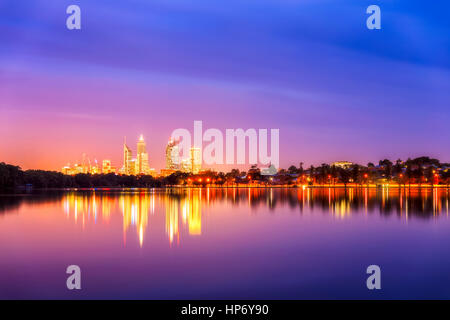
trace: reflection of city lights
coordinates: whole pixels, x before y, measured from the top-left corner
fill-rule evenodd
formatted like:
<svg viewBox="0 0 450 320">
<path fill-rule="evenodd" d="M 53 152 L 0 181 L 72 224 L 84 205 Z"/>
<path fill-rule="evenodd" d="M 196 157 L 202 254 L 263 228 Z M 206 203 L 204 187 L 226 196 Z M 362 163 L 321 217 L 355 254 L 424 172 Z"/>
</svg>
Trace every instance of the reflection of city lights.
<svg viewBox="0 0 450 320">
<path fill-rule="evenodd" d="M 416 213 L 425 213 L 430 217 L 438 217 L 443 214 L 448 214 L 448 190 L 441 188 L 412 189 L 406 192 L 406 189 L 388 188 L 385 183 L 384 188 L 311 188 L 304 184 L 293 192 L 287 189 L 269 188 L 201 188 L 159 191 L 154 189 L 144 191 L 140 189 L 118 193 L 97 191 L 90 193 L 81 191 L 68 193 L 62 198 L 61 207 L 64 211 L 64 216 L 82 229 L 91 230 L 89 224 L 121 224 L 124 242 L 131 243 L 126 239 L 134 239 L 135 243 L 143 248 L 147 239 L 146 233 L 152 224 L 152 230 L 163 230 L 165 221 L 165 237 L 171 245 L 179 243 L 186 236 L 202 235 L 202 206 L 214 207 L 217 202 L 228 202 L 234 205 L 247 207 L 262 204 L 270 208 L 281 206 L 298 206 L 303 211 L 306 207 L 311 214 L 316 210 L 318 202 L 325 207 L 334 217 L 342 219 L 363 211 L 367 216 L 374 211 L 380 211 L 383 215 L 396 214 L 403 219 L 408 220 Z M 160 218 L 165 212 L 165 220 Z"/>
</svg>

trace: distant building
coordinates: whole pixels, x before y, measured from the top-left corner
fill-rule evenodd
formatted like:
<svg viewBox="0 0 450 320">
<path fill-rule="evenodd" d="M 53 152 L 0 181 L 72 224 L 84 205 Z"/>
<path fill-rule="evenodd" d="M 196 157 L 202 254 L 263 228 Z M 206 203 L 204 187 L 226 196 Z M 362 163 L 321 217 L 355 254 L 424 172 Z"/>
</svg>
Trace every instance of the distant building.
<svg viewBox="0 0 450 320">
<path fill-rule="evenodd" d="M 131 172 L 127 175 L 135 175 L 138 169 L 137 164 L 137 162 L 135 158 L 134 158 L 130 160 L 129 165 L 129 169 L 130 167 L 129 172 Z"/>
<path fill-rule="evenodd" d="M 180 168 L 182 172 L 184 172 L 188 173 L 192 171 L 192 163 L 190 158 L 186 158 L 181 160 L 181 164 Z"/>
<path fill-rule="evenodd" d="M 190 151 L 191 165 L 191 171 L 193 174 L 197 174 L 201 169 L 202 161 L 201 153 L 201 149 L 197 147 L 191 147 Z"/>
<path fill-rule="evenodd" d="M 146 144 L 144 140 L 143 135 L 141 135 L 139 140 L 137 144 L 137 150 L 136 169 L 136 174 L 149 174 L 149 163 L 148 154 L 146 150 Z"/>
<path fill-rule="evenodd" d="M 115 167 L 112 166 L 111 161 L 112 160 L 103 160 L 102 165 L 102 173 L 105 174 L 111 173 L 115 173 Z"/>
<path fill-rule="evenodd" d="M 332 163 L 332 166 L 339 167 L 345 169 L 346 169 L 350 168 L 353 164 L 352 162 L 344 161 L 339 161 Z"/>
<path fill-rule="evenodd" d="M 134 163 L 132 163 L 132 152 L 131 148 L 128 147 L 126 143 L 126 137 L 124 142 L 123 149 L 123 167 L 121 171 L 122 174 L 130 175 L 134 174 L 135 168 Z"/>
<path fill-rule="evenodd" d="M 179 150 L 178 141 L 174 141 L 171 137 L 166 148 L 166 169 L 169 170 L 179 170 L 180 168 L 180 163 Z"/>
<path fill-rule="evenodd" d="M 95 160 L 95 165 L 91 166 L 90 169 L 90 174 L 99 174 L 100 172 L 100 170 L 97 163 L 97 160 Z"/>
<path fill-rule="evenodd" d="M 69 163 L 68 165 L 62 168 L 62 173 L 68 175 L 74 175 L 82 173 L 85 173 L 85 167 L 81 164 L 74 164 L 73 168 Z"/>
<path fill-rule="evenodd" d="M 82 156 L 82 166 L 81 164 L 82 169 L 82 173 L 88 173 L 90 170 L 90 162 L 88 158 L 87 160 L 87 156 L 86 153 L 83 153 Z"/>
<path fill-rule="evenodd" d="M 124 141 L 123 148 L 123 165 L 119 172 L 120 174 L 129 175 L 137 175 L 141 174 L 146 175 L 154 175 L 155 173 L 154 169 L 149 168 L 149 157 L 146 148 L 146 144 L 143 135 L 141 135 L 138 141 L 137 146 L 137 154 L 136 158 L 133 158 L 133 153 L 130 147 L 126 144 L 126 140 Z"/>
<path fill-rule="evenodd" d="M 62 173 L 66 175 L 70 175 L 72 174 L 72 170 L 70 166 L 68 165 L 69 166 L 64 166 L 61 171 Z"/>
</svg>

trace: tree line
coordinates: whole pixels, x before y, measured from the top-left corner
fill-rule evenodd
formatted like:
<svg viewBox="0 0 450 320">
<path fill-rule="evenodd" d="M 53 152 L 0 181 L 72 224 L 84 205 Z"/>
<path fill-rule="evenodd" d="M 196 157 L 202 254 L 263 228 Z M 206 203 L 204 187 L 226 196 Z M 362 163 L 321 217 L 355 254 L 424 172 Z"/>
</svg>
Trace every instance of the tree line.
<svg viewBox="0 0 450 320">
<path fill-rule="evenodd" d="M 286 185 L 305 184 L 313 185 L 318 184 L 346 184 L 351 183 L 366 184 L 380 181 L 393 182 L 400 184 L 419 184 L 423 183 L 442 184 L 450 184 L 450 165 L 428 157 L 421 157 L 404 161 L 399 159 L 394 163 L 387 159 L 380 160 L 378 164 L 369 163 L 365 166 L 354 164 L 345 167 L 341 167 L 325 164 L 316 167 L 312 166 L 304 170 L 302 162 L 298 167 L 293 165 L 287 169 L 280 169 L 277 174 L 270 176 L 262 175 L 260 168 L 253 164 L 247 172 L 234 169 L 227 173 L 210 171 L 206 171 L 195 175 L 178 171 L 166 177 L 155 177 L 148 175 L 117 175 L 113 173 L 105 174 L 86 174 L 66 175 L 60 172 L 39 170 L 23 170 L 18 166 L 0 163 L 0 189 L 15 188 L 21 186 L 31 186 L 35 188 L 81 188 L 104 187 L 161 187 L 177 185 L 186 185 L 203 186 L 212 184 L 216 185 L 243 184 L 253 183 Z"/>
</svg>

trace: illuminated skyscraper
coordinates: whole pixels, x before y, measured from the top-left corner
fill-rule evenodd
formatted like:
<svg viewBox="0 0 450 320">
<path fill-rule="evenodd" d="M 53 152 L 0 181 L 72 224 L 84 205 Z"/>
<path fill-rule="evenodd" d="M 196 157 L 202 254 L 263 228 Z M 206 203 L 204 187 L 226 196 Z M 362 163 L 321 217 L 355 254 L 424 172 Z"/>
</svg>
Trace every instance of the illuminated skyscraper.
<svg viewBox="0 0 450 320">
<path fill-rule="evenodd" d="M 94 162 L 95 163 L 94 165 L 90 167 L 90 173 L 92 174 L 96 174 L 100 173 L 97 161 L 96 159 Z"/>
<path fill-rule="evenodd" d="M 82 156 L 82 173 L 88 173 L 90 170 L 90 162 L 87 158 L 86 153 L 83 153 Z M 89 162 L 89 166 L 88 164 Z"/>
<path fill-rule="evenodd" d="M 173 140 L 171 137 L 166 148 L 166 169 L 171 170 L 179 170 L 180 168 L 180 163 L 178 142 Z"/>
<path fill-rule="evenodd" d="M 182 172 L 191 172 L 192 168 L 191 158 L 186 158 L 186 159 L 182 159 L 180 168 Z"/>
<path fill-rule="evenodd" d="M 202 161 L 201 153 L 201 149 L 197 147 L 191 147 L 190 151 L 191 167 L 191 171 L 193 174 L 197 174 L 201 169 Z"/>
<path fill-rule="evenodd" d="M 66 165 L 68 166 L 64 166 L 61 171 L 63 174 L 68 175 L 72 175 L 72 170 L 70 166 L 71 165 Z"/>
<path fill-rule="evenodd" d="M 128 175 L 134 174 L 135 168 L 134 164 L 132 162 L 132 150 L 126 144 L 126 137 L 124 142 L 123 149 L 123 166 L 122 173 Z"/>
<path fill-rule="evenodd" d="M 149 169 L 148 154 L 146 150 L 146 145 L 142 133 L 137 144 L 137 149 L 136 170 L 136 174 L 149 174 Z"/>
</svg>

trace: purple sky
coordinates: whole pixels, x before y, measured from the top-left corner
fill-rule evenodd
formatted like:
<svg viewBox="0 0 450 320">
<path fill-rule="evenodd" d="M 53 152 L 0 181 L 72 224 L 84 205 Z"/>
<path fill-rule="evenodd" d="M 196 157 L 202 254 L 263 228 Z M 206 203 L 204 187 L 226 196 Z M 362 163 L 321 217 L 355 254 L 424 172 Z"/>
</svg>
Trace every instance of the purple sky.
<svg viewBox="0 0 450 320">
<path fill-rule="evenodd" d="M 172 131 L 177 128 L 193 129 L 193 120 L 202 120 L 204 128 L 280 128 L 280 163 L 282 167 L 303 162 L 307 165 L 338 160 L 350 160 L 364 164 L 384 158 L 393 159 L 429 155 L 450 163 L 448 143 L 450 139 L 450 23 L 448 17 L 449 5 L 419 1 L 305 0 L 236 0 L 206 1 L 161 0 L 29 1 L 3 1 L 0 6 L 0 160 L 27 168 L 59 169 L 65 164 L 80 161 L 83 152 L 93 159 L 112 159 L 117 168 L 121 166 L 123 136 L 127 136 L 133 150 L 140 133 L 146 137 L 151 166 L 159 169 L 164 166 L 165 145 Z M 66 7 L 77 3 L 82 9 L 82 30 L 72 31 L 65 29 Z M 379 4 L 382 12 L 382 29 L 371 31 L 366 28 L 366 7 L 371 4 Z"/>
</svg>

